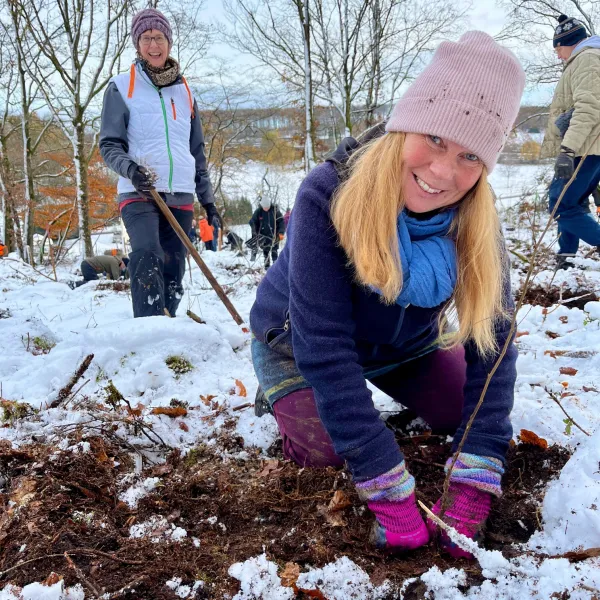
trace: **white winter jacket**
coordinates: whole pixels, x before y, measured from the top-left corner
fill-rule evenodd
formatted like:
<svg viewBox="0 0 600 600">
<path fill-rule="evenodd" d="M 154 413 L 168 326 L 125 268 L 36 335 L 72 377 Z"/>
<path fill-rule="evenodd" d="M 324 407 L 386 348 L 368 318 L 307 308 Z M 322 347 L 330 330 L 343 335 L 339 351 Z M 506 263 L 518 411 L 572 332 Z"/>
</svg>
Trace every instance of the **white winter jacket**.
<svg viewBox="0 0 600 600">
<path fill-rule="evenodd" d="M 193 108 L 193 98 L 190 91 L 183 82 L 160 88 L 155 87 L 139 63 L 132 67 L 132 71 L 120 74 L 112 78 L 129 111 L 129 120 L 127 128 L 128 155 L 136 164 L 146 167 L 157 175 L 156 191 L 168 193 L 195 193 L 196 161 L 190 150 L 191 117 Z M 118 183 L 118 194 L 136 192 L 129 179 L 120 175 Z"/>
</svg>

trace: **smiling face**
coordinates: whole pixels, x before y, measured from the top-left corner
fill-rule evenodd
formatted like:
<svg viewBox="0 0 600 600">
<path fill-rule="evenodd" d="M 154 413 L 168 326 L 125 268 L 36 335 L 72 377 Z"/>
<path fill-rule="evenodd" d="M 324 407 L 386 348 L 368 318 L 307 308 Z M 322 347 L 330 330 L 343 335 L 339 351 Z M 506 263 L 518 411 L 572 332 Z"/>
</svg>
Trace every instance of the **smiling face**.
<svg viewBox="0 0 600 600">
<path fill-rule="evenodd" d="M 153 67 L 160 68 L 164 66 L 168 57 L 170 49 L 168 41 L 164 34 L 158 30 L 153 29 L 145 31 L 140 37 L 138 44 L 140 54 L 144 60 Z"/>
<path fill-rule="evenodd" d="M 475 186 L 483 171 L 483 162 L 467 149 L 457 144 L 434 135 L 406 133 L 403 152 L 403 192 L 406 208 L 416 213 L 423 213 L 454 204 L 460 200 Z"/>
</svg>

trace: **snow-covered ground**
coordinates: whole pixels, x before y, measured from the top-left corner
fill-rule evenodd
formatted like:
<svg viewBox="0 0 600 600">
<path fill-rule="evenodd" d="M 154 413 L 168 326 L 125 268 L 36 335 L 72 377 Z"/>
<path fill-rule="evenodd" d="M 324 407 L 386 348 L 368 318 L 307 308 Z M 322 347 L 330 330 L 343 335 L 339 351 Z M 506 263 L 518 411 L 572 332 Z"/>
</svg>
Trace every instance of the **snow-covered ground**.
<svg viewBox="0 0 600 600">
<path fill-rule="evenodd" d="M 124 396 L 137 403 L 164 443 L 188 451 L 233 418 L 236 432 L 246 443 L 265 450 L 277 437 L 277 429 L 273 417 L 255 418 L 252 408 L 233 410 L 253 400 L 257 384 L 251 364 L 249 331 L 238 328 L 195 264 L 185 277 L 186 292 L 175 319 L 159 318 L 133 319 L 129 293 L 102 289 L 96 281 L 72 291 L 64 282 L 74 277 L 75 264 L 58 267 L 58 283 L 41 276 L 22 263 L 0 259 L 0 336 L 4 353 L 0 365 L 0 397 L 29 404 L 40 411 L 35 418 L 15 421 L 0 429 L 0 439 L 8 439 L 16 446 L 40 439 L 60 441 L 67 429 L 86 418 L 85 410 L 76 408 L 83 397 L 103 399 L 110 380 Z M 485 579 L 483 585 L 464 590 L 465 572 L 432 568 L 420 578 L 433 599 L 595 598 L 600 592 L 600 563 L 598 557 L 572 564 L 565 558 L 549 558 L 575 549 L 600 548 L 600 302 L 588 302 L 582 310 L 564 305 L 546 309 L 525 305 L 519 314 L 518 343 L 520 351 L 513 422 L 516 435 L 522 429 L 530 429 L 547 440 L 575 450 L 559 479 L 549 484 L 542 512 L 544 527 L 520 551 L 523 555 L 509 561 L 496 552 L 479 551 L 478 556 Z M 344 556 L 332 564 L 303 573 L 297 585 L 305 589 L 317 587 L 327 599 L 380 598 L 390 592 L 387 584 L 373 585 L 366 573 Z M 220 253 L 203 252 L 203 256 L 246 322 L 262 270 L 225 250 Z M 241 581 L 235 600 L 293 598 L 292 588 L 281 586 L 277 565 L 261 554 L 231 566 L 230 575 Z M 0 591 L 0 600 L 32 599 L 83 600 L 87 596 L 80 586 L 66 590 L 60 581 L 51 586 L 28 585 L 19 594 L 9 586 Z M 95 359 L 78 385 L 85 384 L 65 408 L 47 408 L 83 359 L 92 352 Z M 536 168 L 522 167 L 509 179 L 499 168 L 491 180 L 508 195 L 535 184 Z M 174 398 L 191 406 L 185 428 L 173 427 L 173 421 L 161 414 L 149 414 L 152 408 L 169 406 Z M 132 505 L 154 486 L 154 481 L 146 480 L 121 489 L 121 498 Z M 600 262 L 580 259 L 588 267 L 583 275 L 588 289 L 600 290 Z M 537 276 L 537 283 L 572 286 L 573 274 L 544 271 Z M 194 369 L 179 375 L 167 367 L 166 360 L 174 355 L 190 362 Z M 164 583 L 184 598 L 194 598 L 196 591 L 180 584 L 174 579 Z M 95 237 L 98 251 L 114 247 L 111 233 Z M 389 407 L 389 400 L 380 393 L 375 398 L 382 411 Z M 185 315 L 188 308 L 207 322 L 200 325 Z M 573 421 L 568 419 L 550 395 L 556 396 Z M 199 396 L 214 396 L 212 406 L 199 401 Z"/>
</svg>

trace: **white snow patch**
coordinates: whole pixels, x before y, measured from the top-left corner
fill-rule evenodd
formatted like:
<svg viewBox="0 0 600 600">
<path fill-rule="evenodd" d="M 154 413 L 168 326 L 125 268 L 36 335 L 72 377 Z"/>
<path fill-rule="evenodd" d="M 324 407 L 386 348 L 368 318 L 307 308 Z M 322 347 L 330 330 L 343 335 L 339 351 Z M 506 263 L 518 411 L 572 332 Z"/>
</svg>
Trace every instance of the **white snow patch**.
<svg viewBox="0 0 600 600">
<path fill-rule="evenodd" d="M 10 584 L 0 590 L 0 600 L 85 600 L 85 594 L 82 586 L 78 584 L 72 587 L 66 589 L 62 580 L 53 585 L 47 586 L 37 582 L 26 585 L 22 589 Z"/>
<path fill-rule="evenodd" d="M 171 542 L 177 542 L 187 537 L 187 530 L 170 523 L 162 516 L 153 516 L 148 520 L 141 523 L 137 523 L 130 526 L 129 533 L 131 538 L 148 538 L 152 543 Z"/>
<path fill-rule="evenodd" d="M 150 477 L 152 478 L 147 478 L 133 485 L 119 495 L 119 499 L 127 504 L 132 509 L 137 507 L 139 501 L 157 487 L 160 483 L 161 479 L 157 477 Z"/>
<path fill-rule="evenodd" d="M 301 573 L 298 579 L 298 587 L 304 589 L 317 589 L 329 600 L 376 600 L 384 597 L 390 593 L 391 587 L 387 581 L 380 586 L 374 586 L 370 581 L 368 574 L 346 556 L 344 556 L 320 569 L 312 569 L 307 573 Z"/>
<path fill-rule="evenodd" d="M 228 571 L 229 575 L 240 581 L 240 591 L 234 596 L 233 600 L 289 600 L 293 598 L 295 594 L 291 588 L 282 587 L 280 578 L 277 574 L 278 568 L 276 564 L 268 560 L 264 554 L 257 557 L 251 558 L 243 562 L 239 562 L 232 565 Z"/>
</svg>

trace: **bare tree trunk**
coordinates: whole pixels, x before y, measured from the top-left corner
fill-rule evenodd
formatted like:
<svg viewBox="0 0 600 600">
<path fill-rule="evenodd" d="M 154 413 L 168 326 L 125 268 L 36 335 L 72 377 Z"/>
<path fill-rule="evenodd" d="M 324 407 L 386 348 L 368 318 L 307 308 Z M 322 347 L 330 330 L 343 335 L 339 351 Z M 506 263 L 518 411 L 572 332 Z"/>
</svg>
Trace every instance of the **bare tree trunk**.
<svg viewBox="0 0 600 600">
<path fill-rule="evenodd" d="M 302 12 L 300 16 L 303 28 L 304 46 L 305 97 L 305 155 L 304 159 L 305 169 L 307 173 L 315 166 L 315 133 L 314 112 L 313 99 L 314 101 L 312 74 L 310 47 L 310 38 L 311 32 L 310 25 L 309 0 L 305 0 L 298 5 L 299 9 L 302 5 Z"/>
<path fill-rule="evenodd" d="M 105 88 L 116 68 L 128 41 L 127 25 L 129 10 L 132 6 L 132 0 L 113 0 L 104 4 L 97 2 L 50 0 L 10 0 L 19 16 L 24 22 L 27 34 L 25 41 L 28 51 L 24 65 L 29 75 L 36 84 L 55 120 L 71 143 L 73 155 L 82 257 L 91 256 L 93 252 L 90 229 L 88 176 L 87 171 L 93 150 L 97 142 L 96 116 L 90 111 L 93 102 Z M 86 144 L 86 131 L 94 130 L 94 138 Z"/>
<path fill-rule="evenodd" d="M 93 256 L 93 249 L 91 236 L 89 212 L 89 193 L 87 163 L 85 151 L 85 130 L 82 122 L 80 121 L 75 123 L 76 127 L 75 136 L 73 142 L 75 173 L 76 173 L 77 193 L 78 218 L 80 241 L 81 255 L 87 257 Z"/>
<path fill-rule="evenodd" d="M 16 45 L 17 53 L 17 70 L 21 95 L 21 125 L 23 148 L 24 199 L 25 205 L 25 231 L 26 247 L 31 251 L 28 251 L 27 258 L 31 265 L 36 266 L 32 250 L 33 246 L 35 199 L 35 194 L 32 167 L 32 146 L 30 132 L 30 98 L 23 61 L 23 50 L 19 40 L 20 33 L 18 16 L 11 10 L 17 41 Z"/>
<path fill-rule="evenodd" d="M 11 232 L 14 237 L 14 246 L 7 243 L 12 250 L 15 245 L 21 259 L 25 257 L 25 250 L 22 237 L 20 219 L 16 210 L 13 192 L 14 186 L 10 175 L 12 171 L 12 167 L 9 160 L 7 150 L 7 140 L 5 136 L 0 136 L 0 186 L 2 190 L 8 219 L 8 223 L 12 226 Z"/>
</svg>

